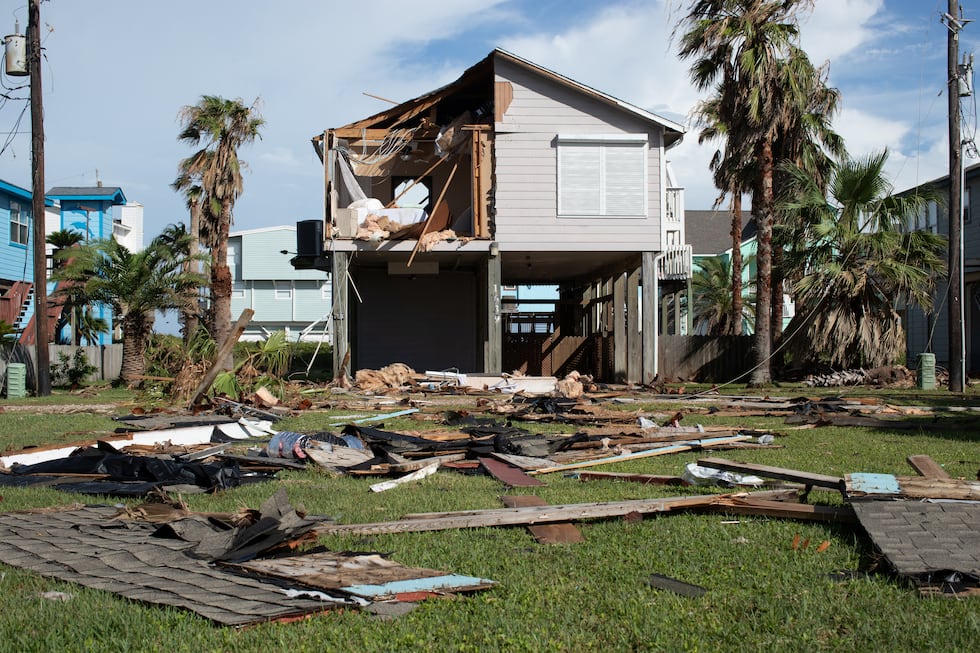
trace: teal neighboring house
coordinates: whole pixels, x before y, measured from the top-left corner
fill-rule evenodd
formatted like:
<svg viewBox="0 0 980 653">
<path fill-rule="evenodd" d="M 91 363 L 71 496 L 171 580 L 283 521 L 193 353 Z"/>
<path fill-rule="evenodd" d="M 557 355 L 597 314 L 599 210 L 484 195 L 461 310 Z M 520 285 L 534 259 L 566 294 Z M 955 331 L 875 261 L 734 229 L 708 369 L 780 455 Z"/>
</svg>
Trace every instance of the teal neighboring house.
<svg viewBox="0 0 980 653">
<path fill-rule="evenodd" d="M 684 212 L 687 231 L 687 242 L 691 244 L 693 252 L 692 274 L 696 274 L 701 268 L 700 261 L 706 258 L 721 257 L 730 264 L 732 254 L 731 215 L 728 210 L 688 210 Z M 757 244 L 756 222 L 750 211 L 743 211 L 741 251 L 744 264 L 742 272 L 743 288 L 743 297 L 747 297 L 756 276 L 755 256 Z M 787 326 L 795 313 L 795 306 L 789 295 L 784 294 L 783 319 L 783 327 Z M 753 331 L 753 324 L 743 324 L 743 333 L 750 335 Z"/>
<path fill-rule="evenodd" d="M 121 188 L 102 186 L 92 187 L 54 187 L 48 191 L 47 198 L 60 204 L 60 229 L 77 231 L 82 234 L 85 241 L 110 238 L 114 235 L 113 225 L 118 217 L 119 208 L 128 202 Z M 97 304 L 91 308 L 95 316 L 106 320 L 110 327 L 110 331 L 100 335 L 98 342 L 89 344 L 111 345 L 113 320 L 111 307 Z"/>
<path fill-rule="evenodd" d="M 297 243 L 295 226 L 276 226 L 233 232 L 229 235 L 228 252 L 228 264 L 232 274 L 232 317 L 237 318 L 246 307 L 256 311 L 241 340 L 262 340 L 275 331 L 285 331 L 289 340 L 321 340 L 329 342 L 331 331 L 332 290 L 329 274 L 320 270 L 296 270 L 290 263 Z"/>
</svg>

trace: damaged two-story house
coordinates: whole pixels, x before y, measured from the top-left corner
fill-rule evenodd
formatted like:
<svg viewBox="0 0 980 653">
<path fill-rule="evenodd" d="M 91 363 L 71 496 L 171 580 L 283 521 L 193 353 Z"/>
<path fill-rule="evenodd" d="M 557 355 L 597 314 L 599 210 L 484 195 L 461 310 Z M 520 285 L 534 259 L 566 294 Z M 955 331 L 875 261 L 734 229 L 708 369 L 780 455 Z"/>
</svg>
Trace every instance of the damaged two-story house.
<svg viewBox="0 0 980 653">
<path fill-rule="evenodd" d="M 574 369 L 607 381 L 650 383 L 658 374 L 658 334 L 681 332 L 690 274 L 690 248 L 685 245 L 683 192 L 672 178 L 665 154 L 683 138 L 682 126 L 498 49 L 446 86 L 359 121 L 319 133 L 312 142 L 324 165 L 325 218 L 298 222 L 295 268 L 328 270 L 332 280 L 332 333 L 336 374 L 402 362 L 418 370 L 453 370 L 481 375 L 519 370 L 528 375 L 561 375 Z M 538 286 L 551 289 L 555 296 L 538 302 L 554 312 L 532 329 L 501 300 L 506 288 Z"/>
</svg>

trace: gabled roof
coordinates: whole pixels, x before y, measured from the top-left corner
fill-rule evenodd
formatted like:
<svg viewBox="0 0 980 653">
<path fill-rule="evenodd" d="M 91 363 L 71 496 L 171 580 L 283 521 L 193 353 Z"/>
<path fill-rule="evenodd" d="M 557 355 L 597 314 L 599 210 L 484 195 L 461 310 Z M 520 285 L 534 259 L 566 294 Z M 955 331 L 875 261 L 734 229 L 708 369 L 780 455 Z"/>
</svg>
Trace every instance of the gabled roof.
<svg viewBox="0 0 980 653">
<path fill-rule="evenodd" d="M 17 197 L 28 203 L 32 201 L 32 195 L 31 191 L 20 187 L 0 179 L 0 191 L 5 192 L 10 195 Z M 47 198 L 45 200 L 45 206 L 53 206 L 53 201 Z"/>
<path fill-rule="evenodd" d="M 108 201 L 115 205 L 120 205 L 125 204 L 127 200 L 121 188 L 117 187 L 109 187 L 98 186 L 94 187 L 53 187 L 46 194 L 48 198 L 59 200 L 85 200 Z"/>
<path fill-rule="evenodd" d="M 580 83 L 499 48 L 493 50 L 487 57 L 464 71 L 458 79 L 438 89 L 337 129 L 359 129 L 391 127 L 404 124 L 450 96 L 476 88 L 490 94 L 494 77 L 494 65 L 497 60 L 505 60 L 538 75 L 624 111 L 663 128 L 665 146 L 670 147 L 680 143 L 685 130 L 682 125 Z M 323 136 L 319 133 L 312 140 L 319 153 Z"/>
<path fill-rule="evenodd" d="M 732 249 L 731 230 L 731 213 L 726 210 L 685 210 L 685 219 L 686 241 L 692 246 L 693 256 L 715 256 Z M 756 224 L 753 215 L 748 211 L 743 211 L 742 218 L 742 243 L 746 242 L 756 237 Z"/>
</svg>

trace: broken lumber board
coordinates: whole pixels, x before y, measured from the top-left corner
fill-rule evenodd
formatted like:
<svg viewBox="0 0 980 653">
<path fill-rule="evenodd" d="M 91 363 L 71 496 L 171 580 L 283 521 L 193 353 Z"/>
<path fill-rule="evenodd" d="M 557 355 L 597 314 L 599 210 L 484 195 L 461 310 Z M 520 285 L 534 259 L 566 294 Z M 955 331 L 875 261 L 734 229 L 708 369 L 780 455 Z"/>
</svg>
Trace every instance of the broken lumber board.
<svg viewBox="0 0 980 653">
<path fill-rule="evenodd" d="M 417 532 L 456 529 L 551 523 L 622 516 L 631 513 L 647 514 L 709 505 L 716 500 L 717 494 L 601 503 L 567 504 L 562 505 L 504 509 L 495 509 L 407 516 L 401 520 L 387 522 L 354 524 L 324 524 L 313 529 L 319 535 L 345 534 L 366 535 L 390 533 Z"/>
<path fill-rule="evenodd" d="M 538 543 L 545 544 L 577 543 L 585 541 L 581 531 L 571 522 L 543 524 L 531 524 L 526 527 Z M 548 506 L 546 502 L 539 497 L 532 495 L 505 495 L 500 498 L 507 508 L 517 508 L 533 506 Z"/>
<path fill-rule="evenodd" d="M 821 521 L 841 523 L 856 523 L 857 519 L 853 511 L 849 506 L 839 507 L 769 500 L 747 496 L 730 496 L 720 500 L 706 509 L 712 511 L 733 514 L 761 516 L 810 521 Z"/>
<path fill-rule="evenodd" d="M 385 491 L 406 483 L 413 482 L 434 474 L 440 466 L 440 462 L 435 462 L 404 476 L 393 480 L 377 483 L 370 486 L 371 492 L 380 492 Z"/>
<path fill-rule="evenodd" d="M 508 463 L 497 460 L 493 458 L 480 456 L 478 459 L 481 465 L 490 475 L 504 483 L 510 487 L 532 487 L 545 485 L 542 481 L 526 474 L 522 469 Z"/>
<path fill-rule="evenodd" d="M 923 499 L 923 498 L 980 501 L 980 481 L 921 477 L 898 477 L 887 474 L 854 473 L 845 475 L 845 486 L 846 496 L 850 498 L 885 498 L 889 499 L 900 498 Z"/>
<path fill-rule="evenodd" d="M 906 458 L 908 463 L 920 476 L 929 478 L 942 479 L 947 479 L 952 478 L 937 462 L 927 455 L 922 454 L 920 455 L 911 455 Z"/>
<path fill-rule="evenodd" d="M 194 406 L 203 398 L 220 372 L 226 369 L 230 369 L 231 362 L 230 358 L 234 348 L 254 314 L 254 310 L 250 308 L 245 308 L 232 328 L 227 337 L 221 345 L 212 364 L 195 390 L 186 406 L 186 410 L 193 410 Z"/>
<path fill-rule="evenodd" d="M 844 491 L 844 478 L 758 464 L 737 462 L 726 459 L 709 457 L 698 460 L 698 465 L 729 471 L 754 474 L 763 477 L 801 483 L 808 487 L 815 486 Z"/>
<path fill-rule="evenodd" d="M 644 484 L 671 485 L 676 485 L 685 486 L 690 484 L 681 477 L 665 475 L 639 474 L 612 472 L 582 472 L 578 474 L 579 479 L 583 481 L 594 480 L 611 480 L 626 481 Z"/>
<path fill-rule="evenodd" d="M 704 448 L 748 440 L 751 436 L 738 436 L 729 438 L 712 438 L 688 441 L 669 446 L 636 452 L 630 452 L 609 457 L 529 471 L 528 474 L 535 475 L 601 465 L 687 451 L 695 449 Z"/>
<path fill-rule="evenodd" d="M 446 463 L 459 461 L 466 459 L 466 453 L 455 453 L 450 454 L 417 459 L 408 461 L 401 463 L 393 463 L 388 466 L 389 471 L 398 473 L 401 472 L 410 472 L 418 470 L 432 464 L 444 465 Z"/>
</svg>

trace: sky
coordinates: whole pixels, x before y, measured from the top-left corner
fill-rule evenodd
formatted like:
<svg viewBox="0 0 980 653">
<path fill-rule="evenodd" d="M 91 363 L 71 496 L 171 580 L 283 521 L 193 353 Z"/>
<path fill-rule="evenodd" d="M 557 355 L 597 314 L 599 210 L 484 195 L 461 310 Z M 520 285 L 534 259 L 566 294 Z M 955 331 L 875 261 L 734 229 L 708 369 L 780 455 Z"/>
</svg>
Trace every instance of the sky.
<svg viewBox="0 0 980 653">
<path fill-rule="evenodd" d="M 239 150 L 246 167 L 243 193 L 235 206 L 234 230 L 277 226 L 322 216 L 322 169 L 310 141 L 316 135 L 390 107 L 376 96 L 402 102 L 446 84 L 497 47 L 649 111 L 688 126 L 700 96 L 689 80 L 688 64 L 678 59 L 672 33 L 688 2 L 679 0 L 368 0 L 295 0 L 277 3 L 254 0 L 168 0 L 162 3 L 127 0 L 47 0 L 41 4 L 46 186 L 121 186 L 128 200 L 144 204 L 144 235 L 148 241 L 168 224 L 187 220 L 183 199 L 171 189 L 179 161 L 194 150 L 178 140 L 180 110 L 206 94 L 238 99 L 255 106 L 265 121 L 261 140 Z M 948 0 L 819 0 L 801 22 L 801 43 L 813 62 L 829 64 L 829 83 L 841 91 L 843 107 L 833 123 L 856 158 L 889 148 L 888 172 L 897 191 L 942 176 L 947 172 L 946 28 L 939 20 Z M 30 189 L 30 119 L 25 78 L 2 76 L 6 100 L 0 99 L 0 179 Z M 697 130 L 691 126 L 681 145 L 667 152 L 690 209 L 710 209 L 716 197 L 707 164 L 716 146 L 698 144 Z M 27 0 L 0 2 L 0 30 L 27 32 Z M 969 22 L 960 34 L 960 53 L 972 53 L 980 40 L 980 24 Z M 964 137 L 973 135 L 975 108 L 972 97 L 964 106 Z M 964 17 L 980 19 L 980 2 L 964 1 Z"/>
</svg>

